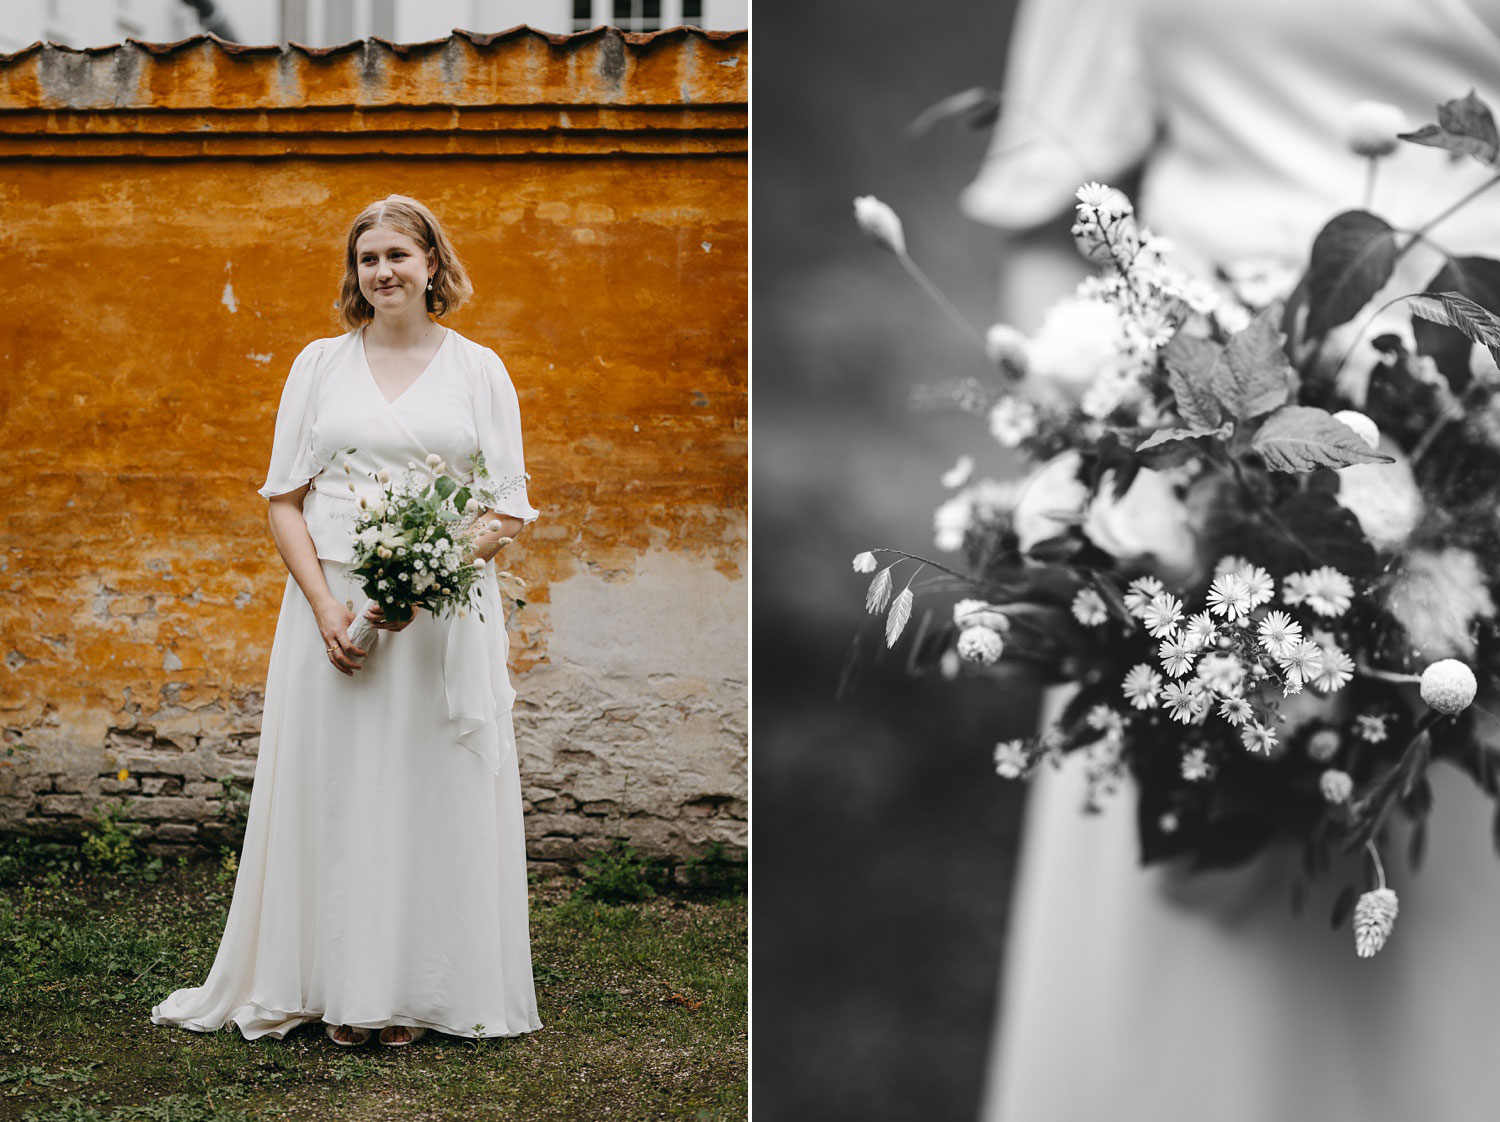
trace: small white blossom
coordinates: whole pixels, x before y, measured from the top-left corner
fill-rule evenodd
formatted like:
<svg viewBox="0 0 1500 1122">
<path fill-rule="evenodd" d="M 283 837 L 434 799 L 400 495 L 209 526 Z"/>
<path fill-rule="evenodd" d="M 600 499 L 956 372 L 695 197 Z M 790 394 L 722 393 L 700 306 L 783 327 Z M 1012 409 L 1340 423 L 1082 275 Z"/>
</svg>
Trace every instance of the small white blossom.
<svg viewBox="0 0 1500 1122">
<path fill-rule="evenodd" d="M 1284 582 L 1283 597 L 1289 605 L 1305 604 L 1318 614 L 1327 617 L 1336 617 L 1349 610 L 1352 605 L 1354 590 L 1349 578 L 1333 567 L 1325 566 L 1308 572 L 1290 574 Z"/>
<path fill-rule="evenodd" d="M 1262 646 L 1272 657 L 1279 658 L 1293 650 L 1302 639 L 1301 625 L 1293 620 L 1284 612 L 1272 611 L 1263 618 L 1258 629 Z"/>
<path fill-rule="evenodd" d="M 856 222 L 862 232 L 879 246 L 899 255 L 904 255 L 906 251 L 902 223 L 892 208 L 874 196 L 865 195 L 854 198 L 854 211 Z"/>
<path fill-rule="evenodd" d="M 1145 576 L 1132 581 L 1127 587 L 1124 597 L 1125 606 L 1135 618 L 1140 618 L 1145 608 L 1153 598 L 1164 592 L 1164 586 L 1161 581 L 1153 577 Z"/>
<path fill-rule="evenodd" d="M 1242 743 L 1247 750 L 1269 756 L 1272 749 L 1280 742 L 1274 727 L 1265 726 L 1258 721 L 1251 720 L 1241 731 Z"/>
<path fill-rule="evenodd" d="M 1150 665 L 1142 663 L 1135 666 L 1126 675 L 1122 688 L 1126 697 L 1135 708 L 1144 710 L 1157 707 L 1159 700 L 1157 693 L 1162 681 L 1161 676 Z"/>
<path fill-rule="evenodd" d="M 993 758 L 997 773 L 1002 777 L 1008 779 L 1022 778 L 1030 768 L 1031 761 L 1022 740 L 1014 739 L 997 743 L 993 751 Z"/>
<path fill-rule="evenodd" d="M 1376 715 L 1358 715 L 1355 720 L 1355 731 L 1358 736 L 1370 743 L 1380 743 L 1385 741 L 1388 736 L 1387 722 L 1384 717 Z"/>
<path fill-rule="evenodd" d="M 1242 697 L 1226 697 L 1220 703 L 1218 711 L 1221 717 L 1233 726 L 1238 727 L 1245 725 L 1253 717 L 1253 710 L 1249 702 Z"/>
<path fill-rule="evenodd" d="M 426 458 L 426 465 L 430 468 L 436 468 L 442 461 L 440 456 L 435 453 L 430 453 Z"/>
<path fill-rule="evenodd" d="M 877 569 L 878 565 L 872 552 L 866 551 L 858 554 L 852 559 L 853 572 L 865 574 L 872 573 Z"/>
<path fill-rule="evenodd" d="M 1085 587 L 1078 592 L 1072 603 L 1072 613 L 1079 623 L 1087 627 L 1094 627 L 1104 624 L 1108 618 L 1107 605 L 1100 593 L 1092 587 Z"/>
<path fill-rule="evenodd" d="M 990 433 L 1001 446 L 1013 449 L 1037 432 L 1037 411 L 1029 401 L 1014 395 L 1001 398 L 991 409 L 988 419 Z"/>
<path fill-rule="evenodd" d="M 1154 638 L 1161 638 L 1171 633 L 1182 620 L 1182 602 L 1172 595 L 1165 592 L 1153 598 L 1139 614 L 1143 624 Z"/>
<path fill-rule="evenodd" d="M 1274 597 L 1275 587 L 1273 579 L 1265 569 L 1252 564 L 1247 564 L 1235 572 L 1248 592 L 1251 609 L 1260 607 L 1267 603 Z"/>
<path fill-rule="evenodd" d="M 1357 954 L 1363 958 L 1371 957 L 1382 948 L 1392 932 L 1399 908 L 1397 895 L 1388 888 L 1380 888 L 1365 893 L 1360 897 L 1354 910 L 1353 919 Z"/>
<path fill-rule="evenodd" d="M 1303 685 L 1312 682 L 1323 670 L 1323 649 L 1309 640 L 1299 640 L 1276 657 L 1285 676 L 1289 692 L 1299 692 Z"/>
<path fill-rule="evenodd" d="M 1207 705 L 1207 697 L 1194 683 L 1168 682 L 1163 690 L 1162 699 L 1164 705 L 1173 719 L 1185 724 L 1193 722 L 1205 712 Z"/>
<path fill-rule="evenodd" d="M 1249 589 L 1237 574 L 1224 574 L 1215 578 L 1210 587 L 1208 594 L 1208 606 L 1211 613 L 1222 616 L 1231 622 L 1247 616 L 1251 609 Z"/>
<path fill-rule="evenodd" d="M 1158 645 L 1158 654 L 1169 677 L 1174 678 L 1181 678 L 1192 669 L 1195 656 L 1195 648 L 1186 643 L 1181 633 L 1172 633 Z"/>
<path fill-rule="evenodd" d="M 1349 682 L 1352 678 L 1355 665 L 1351 657 L 1344 651 L 1334 646 L 1322 645 L 1322 666 L 1310 683 L 1318 690 L 1324 693 L 1336 692 Z"/>
<path fill-rule="evenodd" d="M 1348 773 L 1337 769 L 1328 769 L 1321 774 L 1319 782 L 1320 790 L 1326 802 L 1332 805 L 1340 805 L 1347 802 L 1353 791 L 1353 779 Z"/>
<path fill-rule="evenodd" d="M 1477 682 L 1474 674 L 1467 664 L 1456 659 L 1443 659 L 1428 665 L 1421 675 L 1420 692 L 1422 698 L 1432 709 L 1450 716 L 1463 711 L 1473 702 L 1477 691 Z"/>
<path fill-rule="evenodd" d="M 1184 631 L 1184 641 L 1194 649 L 1202 649 L 1215 643 L 1218 638 L 1217 628 L 1211 616 L 1206 611 L 1191 616 Z"/>
<path fill-rule="evenodd" d="M 1350 150 L 1357 155 L 1372 159 L 1387 156 L 1394 152 L 1399 144 L 1398 134 L 1408 131 L 1408 124 L 1404 113 L 1396 106 L 1386 103 L 1366 100 L 1357 103 L 1348 110 L 1344 125 L 1344 135 Z"/>
<path fill-rule="evenodd" d="M 1340 734 L 1334 729 L 1326 728 L 1317 731 L 1308 739 L 1306 747 L 1308 756 L 1316 762 L 1325 763 L 1329 762 L 1336 756 L 1341 744 Z"/>
<path fill-rule="evenodd" d="M 1028 341 L 1022 333 L 1012 326 L 996 323 L 987 330 L 985 338 L 986 352 L 992 363 L 1016 378 L 1024 377 L 1029 365 Z"/>
<path fill-rule="evenodd" d="M 1206 751 L 1201 748 L 1194 748 L 1184 754 L 1181 761 L 1181 774 L 1184 780 L 1191 782 L 1200 782 L 1211 778 L 1213 774 L 1213 766 L 1208 762 Z"/>
<path fill-rule="evenodd" d="M 991 665 L 998 660 L 1003 652 L 1004 644 L 1000 635 L 988 627 L 974 626 L 966 629 L 960 633 L 956 647 L 958 654 L 964 659 Z"/>
<path fill-rule="evenodd" d="M 1111 737 L 1119 737 L 1124 735 L 1124 716 L 1107 705 L 1096 704 L 1090 710 L 1086 717 L 1086 723 L 1093 729 Z"/>
<path fill-rule="evenodd" d="M 976 463 L 971 456 L 962 455 L 954 466 L 942 475 L 940 480 L 943 487 L 950 490 L 963 486 L 969 479 Z"/>
<path fill-rule="evenodd" d="M 391 481 L 391 474 L 389 470 L 382 468 L 377 473 L 376 478 L 379 483 L 383 485 L 388 485 Z"/>
</svg>

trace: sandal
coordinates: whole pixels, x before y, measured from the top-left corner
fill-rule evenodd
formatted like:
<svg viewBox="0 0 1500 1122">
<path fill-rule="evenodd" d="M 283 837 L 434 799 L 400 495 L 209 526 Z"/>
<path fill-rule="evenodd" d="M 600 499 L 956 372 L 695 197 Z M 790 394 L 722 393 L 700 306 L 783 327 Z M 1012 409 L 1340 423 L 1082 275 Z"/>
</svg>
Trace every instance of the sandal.
<svg viewBox="0 0 1500 1122">
<path fill-rule="evenodd" d="M 384 1046 L 393 1047 L 403 1047 L 417 1042 L 429 1031 L 424 1027 L 391 1025 L 381 1029 L 379 1036 L 379 1043 Z M 402 1040 L 388 1038 L 388 1034 L 392 1034 L 396 1029 L 405 1029 L 409 1038 Z"/>
<path fill-rule="evenodd" d="M 325 1024 L 326 1035 L 334 1043 L 342 1047 L 358 1047 L 368 1042 L 371 1034 L 371 1029 L 345 1025 Z M 336 1034 L 341 1030 L 347 1030 L 350 1039 L 340 1039 Z"/>
</svg>

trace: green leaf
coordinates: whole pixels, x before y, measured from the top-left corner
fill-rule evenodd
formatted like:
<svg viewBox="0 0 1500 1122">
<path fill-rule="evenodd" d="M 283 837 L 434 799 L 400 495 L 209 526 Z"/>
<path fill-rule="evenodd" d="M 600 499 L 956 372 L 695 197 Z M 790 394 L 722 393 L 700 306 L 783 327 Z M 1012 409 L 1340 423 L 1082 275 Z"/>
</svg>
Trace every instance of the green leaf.
<svg viewBox="0 0 1500 1122">
<path fill-rule="evenodd" d="M 444 475 L 436 478 L 434 482 L 433 487 L 440 499 L 447 499 L 457 488 L 457 483 L 450 477 Z"/>
<path fill-rule="evenodd" d="M 453 504 L 456 509 L 462 511 L 466 508 L 468 502 L 472 496 L 471 489 L 467 486 L 463 486 L 453 495 Z"/>
<path fill-rule="evenodd" d="M 1286 402 L 1291 394 L 1293 372 L 1282 345 L 1282 338 L 1278 324 L 1281 314 L 1280 304 L 1273 304 L 1257 315 L 1248 326 L 1234 336 L 1216 359 L 1209 375 L 1209 387 L 1230 418 L 1248 420 L 1272 411 Z"/>
<path fill-rule="evenodd" d="M 1208 340 L 1186 335 L 1179 331 L 1164 349 L 1162 355 L 1168 374 L 1168 381 L 1174 395 L 1179 416 L 1190 427 L 1209 429 L 1217 428 L 1224 420 L 1222 408 L 1210 385 L 1210 375 L 1223 349 Z"/>
<path fill-rule="evenodd" d="M 1469 339 L 1485 346 L 1500 364 L 1500 318 L 1460 293 L 1445 292 L 1424 294 L 1408 298 L 1412 312 L 1421 318 L 1459 331 Z"/>
<path fill-rule="evenodd" d="M 1417 144 L 1469 155 L 1492 168 L 1500 167 L 1500 137 L 1493 115 L 1487 105 L 1472 90 L 1464 98 L 1448 101 L 1438 106 L 1438 124 L 1425 126 L 1411 133 L 1398 134 L 1401 139 Z"/>
<path fill-rule="evenodd" d="M 1309 336 L 1321 336 L 1331 329 L 1352 319 L 1389 280 L 1396 260 L 1395 232 L 1387 222 L 1365 211 L 1349 211 L 1336 216 L 1318 234 L 1313 245 L 1308 275 L 1309 312 L 1306 331 Z"/>
<path fill-rule="evenodd" d="M 1288 472 L 1310 472 L 1320 467 L 1338 468 L 1363 463 L 1392 463 L 1393 458 L 1373 450 L 1348 427 L 1324 410 L 1303 406 L 1285 406 L 1271 415 L 1255 435 L 1251 445 L 1270 469 Z"/>
</svg>

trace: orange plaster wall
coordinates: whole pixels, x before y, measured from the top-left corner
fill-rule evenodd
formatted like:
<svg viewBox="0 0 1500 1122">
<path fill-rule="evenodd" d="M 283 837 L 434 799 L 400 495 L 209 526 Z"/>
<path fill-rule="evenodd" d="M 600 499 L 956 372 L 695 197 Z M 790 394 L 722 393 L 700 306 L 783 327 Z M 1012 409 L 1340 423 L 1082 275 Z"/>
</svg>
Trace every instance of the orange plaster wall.
<svg viewBox="0 0 1500 1122">
<path fill-rule="evenodd" d="M 424 199 L 442 219 L 471 271 L 477 296 L 447 323 L 502 355 L 520 392 L 532 500 L 544 512 L 506 561 L 530 582 L 531 604 L 512 619 L 512 667 L 523 695 L 528 671 L 549 665 L 548 602 L 555 583 L 584 572 L 628 585 L 638 558 L 655 549 L 688 559 L 744 591 L 747 429 L 747 184 L 744 152 L 725 154 L 413 159 L 308 155 L 271 160 L 28 158 L 7 163 L 0 178 L 0 257 L 12 266 L 0 283 L 0 495 L 0 721 L 17 753 L 0 760 L 0 828 L 38 828 L 86 810 L 91 794 L 150 793 L 107 778 L 133 752 L 209 754 L 217 764 L 243 754 L 249 774 L 266 658 L 285 575 L 270 540 L 260 497 L 277 398 L 291 360 L 308 339 L 341 333 L 331 317 L 345 227 L 364 203 L 395 190 Z M 208 761 L 179 786 L 169 779 L 158 793 L 210 799 Z M 194 841 L 188 820 L 213 808 L 180 807 L 183 828 L 162 838 Z"/>
</svg>

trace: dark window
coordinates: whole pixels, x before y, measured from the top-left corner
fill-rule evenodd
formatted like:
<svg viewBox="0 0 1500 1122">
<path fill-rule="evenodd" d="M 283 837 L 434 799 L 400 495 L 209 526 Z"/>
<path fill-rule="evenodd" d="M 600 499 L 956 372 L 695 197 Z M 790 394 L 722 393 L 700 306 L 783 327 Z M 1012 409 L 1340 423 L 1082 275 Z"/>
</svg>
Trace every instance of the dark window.
<svg viewBox="0 0 1500 1122">
<path fill-rule="evenodd" d="M 684 24 L 690 24 L 696 26 L 701 25 L 702 17 L 702 0 L 683 0 L 682 7 L 682 17 Z"/>
</svg>

